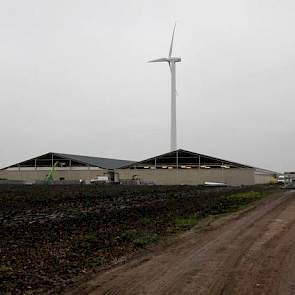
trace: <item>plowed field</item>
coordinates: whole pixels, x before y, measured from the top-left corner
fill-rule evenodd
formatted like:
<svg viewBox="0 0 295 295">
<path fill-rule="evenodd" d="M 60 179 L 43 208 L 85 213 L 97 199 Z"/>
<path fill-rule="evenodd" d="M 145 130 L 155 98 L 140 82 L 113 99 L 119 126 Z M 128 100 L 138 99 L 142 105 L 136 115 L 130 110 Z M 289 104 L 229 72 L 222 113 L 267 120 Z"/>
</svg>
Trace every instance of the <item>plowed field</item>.
<svg viewBox="0 0 295 295">
<path fill-rule="evenodd" d="M 270 186 L 213 189 L 185 186 L 49 186 L 8 186 L 0 185 L 0 192 L 0 264 L 0 293 L 9 292 L 16 294 L 31 294 L 62 293 L 71 286 L 79 286 L 83 280 L 116 263 L 120 263 L 126 258 L 144 251 L 148 245 L 191 228 L 206 216 L 232 212 L 252 202 L 261 199 L 278 188 Z M 218 263 L 213 260 L 207 265 L 214 269 Z M 149 285 L 152 277 L 147 273 L 146 277 Z M 227 247 L 224 240 L 218 247 Z M 236 236 L 230 236 L 228 241 L 234 241 Z M 112 287 L 122 282 L 114 280 Z M 198 274 L 197 270 L 193 268 L 190 273 Z M 130 285 L 128 277 L 124 276 L 124 280 Z M 127 295 L 130 289 L 122 289 Z M 186 250 L 194 252 L 193 247 Z M 247 246 L 241 240 L 242 247 Z M 130 288 L 132 292 L 136 294 L 135 289 Z M 183 274 L 176 274 L 179 279 Z M 163 285 L 164 291 L 168 285 Z M 218 254 L 223 255 L 222 249 Z M 188 264 L 190 258 L 186 256 Z M 142 274 L 141 269 L 137 274 Z M 165 267 L 159 268 L 164 271 Z"/>
</svg>

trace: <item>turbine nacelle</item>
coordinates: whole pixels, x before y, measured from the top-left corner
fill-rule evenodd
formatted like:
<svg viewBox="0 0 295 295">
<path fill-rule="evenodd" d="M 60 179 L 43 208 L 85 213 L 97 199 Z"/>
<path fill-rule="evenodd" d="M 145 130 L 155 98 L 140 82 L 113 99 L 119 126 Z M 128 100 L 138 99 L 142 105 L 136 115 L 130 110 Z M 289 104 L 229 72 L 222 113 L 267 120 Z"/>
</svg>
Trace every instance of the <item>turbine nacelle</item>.
<svg viewBox="0 0 295 295">
<path fill-rule="evenodd" d="M 149 63 L 160 62 L 169 62 L 167 63 L 174 62 L 181 62 L 181 58 L 179 57 L 170 57 L 166 58 L 161 58 L 153 60 L 148 61 Z"/>
<path fill-rule="evenodd" d="M 181 62 L 181 58 L 179 57 L 170 57 L 169 60 L 169 62 Z"/>
</svg>

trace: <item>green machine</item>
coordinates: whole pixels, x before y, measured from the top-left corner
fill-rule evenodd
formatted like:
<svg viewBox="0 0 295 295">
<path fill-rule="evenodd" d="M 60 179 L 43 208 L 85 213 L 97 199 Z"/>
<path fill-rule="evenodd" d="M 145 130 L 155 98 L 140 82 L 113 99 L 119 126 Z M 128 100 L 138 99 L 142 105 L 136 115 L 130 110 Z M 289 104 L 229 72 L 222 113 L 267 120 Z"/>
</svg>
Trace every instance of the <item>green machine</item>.
<svg viewBox="0 0 295 295">
<path fill-rule="evenodd" d="M 55 162 L 53 166 L 49 172 L 45 179 L 45 181 L 47 184 L 51 184 L 54 180 L 55 167 L 56 168 L 58 166 L 59 162 Z"/>
</svg>

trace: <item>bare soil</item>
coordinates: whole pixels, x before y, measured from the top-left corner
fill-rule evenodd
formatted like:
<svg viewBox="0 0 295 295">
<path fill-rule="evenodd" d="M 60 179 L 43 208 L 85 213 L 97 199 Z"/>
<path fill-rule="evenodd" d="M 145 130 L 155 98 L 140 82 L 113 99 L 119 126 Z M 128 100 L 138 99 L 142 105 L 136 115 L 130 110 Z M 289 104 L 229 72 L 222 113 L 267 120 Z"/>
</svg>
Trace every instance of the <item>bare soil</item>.
<svg viewBox="0 0 295 295">
<path fill-rule="evenodd" d="M 159 244 L 148 253 L 125 264 L 102 272 L 81 287 L 69 293 L 76 294 L 121 294 L 211 294 L 235 294 L 244 295 L 259 294 L 276 295 L 295 294 L 295 191 L 287 191 L 278 193 L 262 200 L 250 208 L 210 222 L 202 222 L 190 231 L 180 235 L 176 238 Z"/>
</svg>

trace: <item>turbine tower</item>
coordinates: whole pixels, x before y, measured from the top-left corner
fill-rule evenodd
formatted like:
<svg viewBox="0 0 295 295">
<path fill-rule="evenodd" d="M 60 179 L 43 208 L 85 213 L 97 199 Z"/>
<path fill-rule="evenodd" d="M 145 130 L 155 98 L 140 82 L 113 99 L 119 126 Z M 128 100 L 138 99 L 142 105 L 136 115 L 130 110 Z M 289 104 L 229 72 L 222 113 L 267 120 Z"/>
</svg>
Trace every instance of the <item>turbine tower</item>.
<svg viewBox="0 0 295 295">
<path fill-rule="evenodd" d="M 176 24 L 174 26 L 171 43 L 170 45 L 169 54 L 167 58 L 161 58 L 149 61 L 150 63 L 155 62 L 168 62 L 170 68 L 171 74 L 171 117 L 170 144 L 170 150 L 174 152 L 177 148 L 177 138 L 176 117 L 176 62 L 180 62 L 182 58 L 178 57 L 172 57 L 172 53 L 174 38 L 174 36 Z"/>
</svg>

